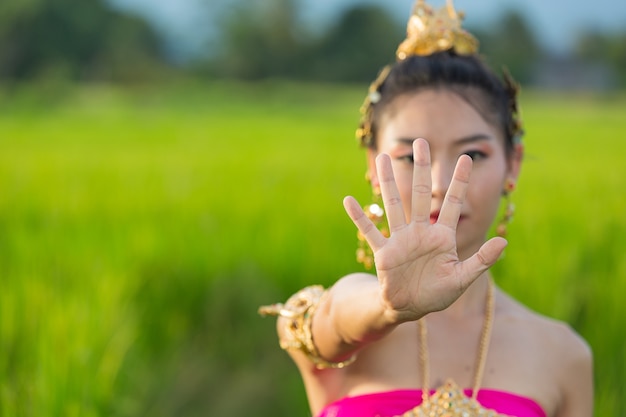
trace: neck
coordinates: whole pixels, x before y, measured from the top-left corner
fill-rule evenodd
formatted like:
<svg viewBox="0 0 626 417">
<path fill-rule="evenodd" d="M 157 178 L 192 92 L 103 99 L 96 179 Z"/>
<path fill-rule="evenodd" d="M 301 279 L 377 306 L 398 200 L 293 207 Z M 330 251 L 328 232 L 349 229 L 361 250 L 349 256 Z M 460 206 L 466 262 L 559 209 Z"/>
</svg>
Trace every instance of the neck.
<svg viewBox="0 0 626 417">
<path fill-rule="evenodd" d="M 457 299 L 452 305 L 440 313 L 445 316 L 453 318 L 465 318 L 479 315 L 482 316 L 485 312 L 485 306 L 488 288 L 491 277 L 489 271 L 486 271 L 466 290 L 462 296 Z"/>
</svg>

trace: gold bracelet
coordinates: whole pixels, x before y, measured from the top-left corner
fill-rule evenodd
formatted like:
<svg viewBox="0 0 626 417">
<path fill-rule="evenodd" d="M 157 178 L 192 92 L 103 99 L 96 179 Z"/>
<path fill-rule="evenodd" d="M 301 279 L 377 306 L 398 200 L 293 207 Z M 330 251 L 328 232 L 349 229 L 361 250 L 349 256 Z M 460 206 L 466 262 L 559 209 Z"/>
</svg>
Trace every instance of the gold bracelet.
<svg viewBox="0 0 626 417">
<path fill-rule="evenodd" d="M 317 369 L 338 368 L 343 368 L 353 363 L 356 359 L 356 354 L 344 361 L 338 362 L 331 362 L 322 358 L 318 351 L 313 339 L 312 328 L 312 323 L 313 317 L 321 300 L 327 295 L 327 291 L 320 285 L 316 285 L 306 287 L 290 297 L 285 304 L 277 304 L 259 307 L 259 313 L 263 316 L 271 315 L 274 316 L 280 316 L 288 319 L 283 333 L 283 337 L 280 341 L 280 347 L 285 350 L 294 349 L 302 351 L 315 365 Z"/>
</svg>

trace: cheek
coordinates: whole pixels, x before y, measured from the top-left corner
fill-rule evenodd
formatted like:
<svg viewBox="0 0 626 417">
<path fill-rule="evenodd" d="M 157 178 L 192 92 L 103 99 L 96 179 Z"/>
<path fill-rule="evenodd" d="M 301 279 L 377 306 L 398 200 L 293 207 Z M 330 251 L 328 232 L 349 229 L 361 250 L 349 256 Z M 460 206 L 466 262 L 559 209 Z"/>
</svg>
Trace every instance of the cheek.
<svg viewBox="0 0 626 417">
<path fill-rule="evenodd" d="M 472 178 L 468 191 L 467 200 L 473 210 L 479 211 L 481 216 L 483 216 L 488 223 L 491 223 L 496 215 L 499 207 L 502 195 L 503 183 L 499 176 L 490 176 L 480 179 L 476 178 Z"/>
</svg>

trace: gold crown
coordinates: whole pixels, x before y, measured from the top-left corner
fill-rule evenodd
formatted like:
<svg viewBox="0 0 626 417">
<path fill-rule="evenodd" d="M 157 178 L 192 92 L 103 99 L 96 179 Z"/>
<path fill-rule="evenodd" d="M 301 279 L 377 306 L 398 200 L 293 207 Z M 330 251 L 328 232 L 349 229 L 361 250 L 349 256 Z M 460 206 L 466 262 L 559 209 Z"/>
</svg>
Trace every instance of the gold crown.
<svg viewBox="0 0 626 417">
<path fill-rule="evenodd" d="M 443 51 L 451 50 L 461 55 L 469 55 L 478 52 L 478 42 L 475 37 L 461 27 L 461 23 L 464 17 L 462 13 L 455 10 L 451 0 L 446 0 L 446 6 L 435 11 L 432 7 L 426 4 L 424 0 L 417 0 L 407 25 L 407 37 L 399 46 L 396 53 L 396 57 L 400 61 L 414 55 L 424 56 Z"/>
</svg>

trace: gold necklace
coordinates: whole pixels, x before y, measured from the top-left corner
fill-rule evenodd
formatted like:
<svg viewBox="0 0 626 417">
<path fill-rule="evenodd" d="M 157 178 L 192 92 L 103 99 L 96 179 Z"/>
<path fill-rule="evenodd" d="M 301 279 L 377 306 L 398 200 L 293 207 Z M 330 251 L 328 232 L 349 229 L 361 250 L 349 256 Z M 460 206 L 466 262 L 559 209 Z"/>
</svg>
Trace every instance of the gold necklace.
<svg viewBox="0 0 626 417">
<path fill-rule="evenodd" d="M 473 417 L 477 416 L 486 417 L 508 417 L 493 410 L 483 408 L 477 400 L 478 393 L 482 379 L 492 330 L 495 312 L 494 285 L 491 279 L 489 279 L 486 299 L 485 314 L 479 345 L 471 397 L 467 397 L 461 388 L 450 379 L 430 397 L 427 337 L 427 330 L 424 318 L 418 321 L 419 333 L 419 365 L 423 375 L 422 390 L 422 404 L 399 417 Z"/>
</svg>

